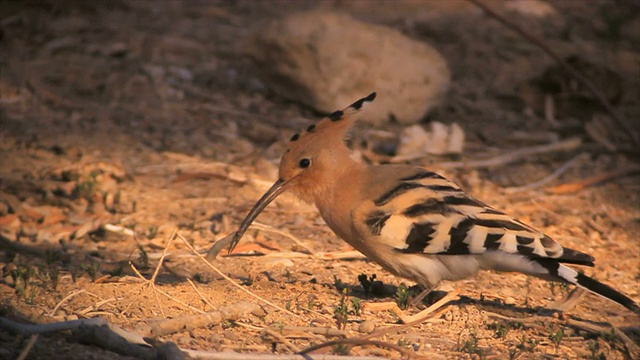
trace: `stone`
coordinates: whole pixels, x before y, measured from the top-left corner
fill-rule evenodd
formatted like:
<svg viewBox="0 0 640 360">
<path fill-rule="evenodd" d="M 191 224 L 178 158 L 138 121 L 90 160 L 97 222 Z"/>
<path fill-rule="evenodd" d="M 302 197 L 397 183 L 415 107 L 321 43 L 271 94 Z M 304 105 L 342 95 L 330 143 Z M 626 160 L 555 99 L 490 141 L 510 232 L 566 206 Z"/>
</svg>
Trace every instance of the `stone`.
<svg viewBox="0 0 640 360">
<path fill-rule="evenodd" d="M 284 97 L 306 104 L 322 112 L 329 113 L 342 108 L 373 91 L 378 93 L 376 100 L 362 111 L 362 120 L 378 126 L 392 118 L 403 124 L 416 123 L 441 102 L 449 87 L 451 77 L 447 63 L 440 53 L 426 43 L 412 39 L 389 27 L 361 22 L 346 14 L 326 11 L 314 10 L 295 14 L 272 22 L 252 36 L 246 48 L 247 55 L 254 61 L 259 77 L 273 90 Z"/>
<path fill-rule="evenodd" d="M 516 302 L 515 298 L 510 296 L 507 296 L 504 300 L 504 304 L 507 305 L 514 305 Z"/>
<path fill-rule="evenodd" d="M 375 330 L 375 326 L 376 327 L 374 322 L 369 320 L 368 320 L 361 322 L 358 328 L 358 331 L 361 333 L 367 334 L 371 333 Z"/>
</svg>

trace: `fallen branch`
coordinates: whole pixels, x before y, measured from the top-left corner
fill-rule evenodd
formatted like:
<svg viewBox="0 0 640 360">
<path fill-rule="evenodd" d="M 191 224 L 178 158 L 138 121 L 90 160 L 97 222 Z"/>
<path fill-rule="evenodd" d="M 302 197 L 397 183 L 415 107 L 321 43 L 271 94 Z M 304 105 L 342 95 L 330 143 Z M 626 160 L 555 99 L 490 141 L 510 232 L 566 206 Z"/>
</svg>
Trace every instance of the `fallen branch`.
<svg viewBox="0 0 640 360">
<path fill-rule="evenodd" d="M 530 156 L 539 154 L 573 150 L 577 148 L 582 144 L 582 140 L 579 138 L 572 138 L 566 140 L 548 144 L 534 146 L 517 150 L 491 158 L 482 160 L 447 162 L 437 163 L 438 167 L 447 169 L 452 168 L 485 168 L 499 166 L 509 164 Z"/>
<path fill-rule="evenodd" d="M 39 336 L 39 334 L 32 334 L 30 338 L 26 346 L 25 346 L 16 360 L 25 360 L 28 355 L 35 344 Z"/>
<path fill-rule="evenodd" d="M 358 346 L 364 346 L 371 345 L 396 351 L 410 359 L 427 359 L 427 357 L 418 354 L 407 349 L 394 344 L 381 341 L 364 339 L 352 338 L 347 339 L 338 339 L 315 345 L 307 348 L 297 354 L 305 355 L 313 351 L 323 348 L 336 345 L 343 344 Z"/>
<path fill-rule="evenodd" d="M 592 185 L 594 185 L 613 179 L 631 174 L 640 171 L 640 165 L 631 165 L 625 166 L 616 170 L 608 171 L 576 182 L 563 184 L 561 185 L 546 189 L 546 192 L 553 194 L 561 194 L 574 193 L 582 190 Z"/>
<path fill-rule="evenodd" d="M 20 323 L 0 316 L 0 328 L 10 333 L 28 335 L 65 331 L 73 330 L 74 338 L 86 343 L 96 344 L 102 348 L 116 352 L 123 355 L 133 356 L 145 359 L 150 359 L 155 358 L 156 353 L 144 339 L 139 335 L 122 329 L 101 318 L 83 319 L 43 324 L 28 324 Z"/>
<path fill-rule="evenodd" d="M 384 358 L 367 356 L 344 356 L 340 355 L 312 354 L 306 354 L 302 355 L 298 354 L 256 354 L 248 353 L 226 352 L 213 352 L 194 350 L 183 350 L 190 358 L 202 360 L 381 360 Z"/>
<path fill-rule="evenodd" d="M 241 291 L 259 300 L 260 301 L 281 311 L 300 319 L 300 316 L 273 303 L 253 293 L 234 281 L 220 270 L 208 261 L 206 257 L 201 254 L 179 233 L 177 233 L 178 238 L 199 258 L 204 262 L 206 266 L 215 271 L 215 272 Z"/>
<path fill-rule="evenodd" d="M 237 320 L 246 318 L 250 315 L 264 317 L 266 314 L 260 306 L 254 303 L 246 302 L 240 302 L 235 304 L 224 306 L 217 310 L 208 312 L 201 314 L 168 319 L 155 322 L 152 324 L 145 324 L 137 327 L 136 332 L 141 334 L 146 337 L 150 336 L 155 337 L 163 336 L 179 332 L 187 331 L 219 324 L 228 320 Z"/>
<path fill-rule="evenodd" d="M 517 187 L 511 187 L 504 189 L 508 193 L 512 193 L 516 192 L 536 189 L 543 186 L 552 181 L 561 175 L 572 167 L 582 157 L 581 153 L 570 160 L 566 162 L 561 166 L 550 174 L 539 180 L 529 184 Z"/>
</svg>

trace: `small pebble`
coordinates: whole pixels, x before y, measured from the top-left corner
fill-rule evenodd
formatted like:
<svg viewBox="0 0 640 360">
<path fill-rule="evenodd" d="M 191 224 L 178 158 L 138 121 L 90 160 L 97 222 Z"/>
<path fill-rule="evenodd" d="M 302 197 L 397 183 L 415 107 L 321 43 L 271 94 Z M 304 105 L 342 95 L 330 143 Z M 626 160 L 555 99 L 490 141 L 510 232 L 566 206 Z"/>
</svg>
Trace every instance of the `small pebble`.
<svg viewBox="0 0 640 360">
<path fill-rule="evenodd" d="M 373 321 L 368 320 L 361 322 L 358 328 L 358 331 L 361 333 L 367 334 L 372 333 L 375 329 L 375 325 Z"/>
<path fill-rule="evenodd" d="M 507 296 L 504 300 L 504 304 L 508 305 L 512 305 L 516 303 L 515 298 L 511 297 L 512 296 Z"/>
</svg>

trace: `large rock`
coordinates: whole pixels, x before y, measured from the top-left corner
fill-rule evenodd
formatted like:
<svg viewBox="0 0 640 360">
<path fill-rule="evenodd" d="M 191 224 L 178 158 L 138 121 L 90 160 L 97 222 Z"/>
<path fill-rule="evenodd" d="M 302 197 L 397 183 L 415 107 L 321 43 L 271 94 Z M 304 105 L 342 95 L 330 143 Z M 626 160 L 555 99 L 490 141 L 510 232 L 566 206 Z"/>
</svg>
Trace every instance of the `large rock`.
<svg viewBox="0 0 640 360">
<path fill-rule="evenodd" d="M 269 24 L 254 35 L 247 49 L 248 54 L 255 62 L 260 76 L 271 89 L 285 97 L 301 102 L 323 112 L 333 112 L 374 91 L 378 92 L 378 98 L 364 111 L 363 120 L 376 124 L 381 124 L 392 116 L 399 122 L 407 124 L 418 122 L 429 111 L 440 103 L 449 86 L 450 74 L 446 61 L 437 51 L 427 44 L 412 39 L 389 27 L 364 23 L 345 14 L 322 11 L 311 11 L 292 15 Z"/>
</svg>

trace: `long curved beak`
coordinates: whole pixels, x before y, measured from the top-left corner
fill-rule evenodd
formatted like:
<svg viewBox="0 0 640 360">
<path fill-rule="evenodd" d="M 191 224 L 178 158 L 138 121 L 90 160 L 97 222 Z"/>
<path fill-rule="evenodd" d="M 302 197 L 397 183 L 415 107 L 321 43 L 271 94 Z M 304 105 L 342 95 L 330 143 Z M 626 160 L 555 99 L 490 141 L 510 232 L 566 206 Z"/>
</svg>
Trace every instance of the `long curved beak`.
<svg viewBox="0 0 640 360">
<path fill-rule="evenodd" d="M 228 252 L 231 253 L 249 227 L 255 219 L 264 209 L 268 205 L 286 189 L 285 185 L 288 183 L 282 179 L 278 179 L 258 201 L 244 219 L 241 223 L 230 244 Z"/>
</svg>

